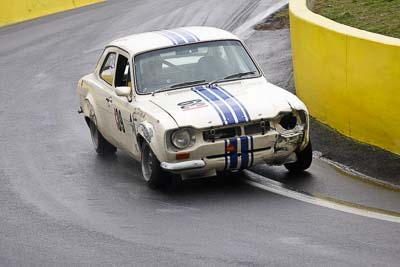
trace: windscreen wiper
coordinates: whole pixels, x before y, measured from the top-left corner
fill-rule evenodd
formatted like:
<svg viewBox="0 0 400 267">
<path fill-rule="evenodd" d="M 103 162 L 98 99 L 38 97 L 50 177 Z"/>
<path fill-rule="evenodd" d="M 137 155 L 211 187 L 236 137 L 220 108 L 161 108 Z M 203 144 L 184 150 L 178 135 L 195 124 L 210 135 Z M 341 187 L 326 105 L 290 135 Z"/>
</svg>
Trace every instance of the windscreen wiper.
<svg viewBox="0 0 400 267">
<path fill-rule="evenodd" d="M 228 79 L 244 77 L 244 76 L 251 75 L 257 73 L 254 71 L 250 71 L 246 72 L 241 72 L 230 75 L 223 78 L 214 80 L 208 83 L 208 87 L 209 87 L 214 84 L 215 84 L 224 80 L 228 80 Z"/>
<path fill-rule="evenodd" d="M 234 78 L 239 78 L 244 76 L 251 75 L 257 73 L 254 71 L 250 71 L 246 72 L 242 72 L 230 75 L 226 77 L 224 77 L 224 80 Z"/>
<path fill-rule="evenodd" d="M 152 96 L 154 96 L 156 93 L 164 91 L 170 89 L 180 87 L 192 85 L 195 85 L 207 82 L 204 80 L 196 80 L 194 81 L 190 81 L 174 84 L 173 85 L 161 88 L 158 89 L 152 92 Z"/>
<path fill-rule="evenodd" d="M 174 88 L 184 86 L 194 85 L 202 83 L 204 83 L 207 81 L 203 80 L 196 80 L 194 81 L 189 81 L 175 84 L 171 86 L 170 87 L 170 88 Z"/>
</svg>

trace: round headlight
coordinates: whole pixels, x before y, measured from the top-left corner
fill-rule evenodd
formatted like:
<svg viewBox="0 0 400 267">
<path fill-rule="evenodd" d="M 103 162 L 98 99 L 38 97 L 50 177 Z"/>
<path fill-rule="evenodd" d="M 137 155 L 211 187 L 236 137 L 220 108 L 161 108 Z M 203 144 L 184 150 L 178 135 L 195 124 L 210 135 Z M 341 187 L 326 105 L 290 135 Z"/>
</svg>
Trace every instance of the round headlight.
<svg viewBox="0 0 400 267">
<path fill-rule="evenodd" d="M 186 129 L 179 129 L 172 133 L 171 139 L 172 143 L 175 147 L 179 149 L 183 149 L 189 147 L 191 144 L 191 137 L 190 132 Z"/>
</svg>

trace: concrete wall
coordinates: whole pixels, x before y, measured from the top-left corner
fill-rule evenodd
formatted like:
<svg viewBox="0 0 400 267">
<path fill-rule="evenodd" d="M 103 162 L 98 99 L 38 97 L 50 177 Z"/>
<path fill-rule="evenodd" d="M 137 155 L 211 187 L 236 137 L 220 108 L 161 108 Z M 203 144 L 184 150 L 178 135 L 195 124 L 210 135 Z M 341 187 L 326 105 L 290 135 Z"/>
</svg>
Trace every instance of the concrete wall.
<svg viewBox="0 0 400 267">
<path fill-rule="evenodd" d="M 290 0 L 290 12 L 291 34 L 295 82 L 297 95 L 305 102 L 313 116 L 320 121 L 329 125 L 345 135 L 366 143 L 377 146 L 400 155 L 400 39 L 393 38 L 360 30 L 340 24 L 312 12 L 308 8 L 307 3 L 312 4 L 312 0 Z"/>
<path fill-rule="evenodd" d="M 63 11 L 80 7 L 92 4 L 105 1 L 106 0 L 0 0 L 0 27 L 3 26 L 16 23 L 51 14 Z"/>
</svg>

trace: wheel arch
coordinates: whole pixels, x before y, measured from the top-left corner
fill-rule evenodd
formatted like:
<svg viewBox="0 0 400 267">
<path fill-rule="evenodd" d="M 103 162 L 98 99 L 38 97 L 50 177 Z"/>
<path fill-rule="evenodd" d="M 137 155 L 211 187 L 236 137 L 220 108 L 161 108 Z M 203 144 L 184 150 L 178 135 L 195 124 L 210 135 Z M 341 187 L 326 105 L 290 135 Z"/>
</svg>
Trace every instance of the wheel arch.
<svg viewBox="0 0 400 267">
<path fill-rule="evenodd" d="M 156 140 L 156 138 L 149 140 L 144 136 L 140 133 L 137 133 L 136 137 L 138 146 L 141 154 L 142 152 L 142 148 L 144 143 L 147 143 L 150 147 L 157 159 L 158 159 L 161 163 L 164 158 L 165 160 L 165 156 L 163 153 L 163 149 L 164 147 L 162 142 Z"/>
<path fill-rule="evenodd" d="M 89 125 L 90 121 L 93 121 L 97 126 L 97 118 L 96 116 L 97 112 L 96 112 L 97 110 L 93 96 L 92 96 L 89 92 L 84 99 L 83 107 L 82 107 L 86 123 Z"/>
</svg>

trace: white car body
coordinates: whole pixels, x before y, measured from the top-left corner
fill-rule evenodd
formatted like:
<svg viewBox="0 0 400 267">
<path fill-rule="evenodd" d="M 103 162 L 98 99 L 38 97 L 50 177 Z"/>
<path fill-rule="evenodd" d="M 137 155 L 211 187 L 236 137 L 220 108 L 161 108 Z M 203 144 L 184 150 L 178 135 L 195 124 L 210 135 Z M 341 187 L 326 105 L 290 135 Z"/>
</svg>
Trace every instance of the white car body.
<svg viewBox="0 0 400 267">
<path fill-rule="evenodd" d="M 188 27 L 165 31 L 144 33 L 130 36 L 113 41 L 105 49 L 94 72 L 81 78 L 78 84 L 78 91 L 81 111 L 88 122 L 93 121 L 104 138 L 114 146 L 127 152 L 137 160 L 141 160 L 141 142 L 147 142 L 156 156 L 163 170 L 180 174 L 185 178 L 212 176 L 221 171 L 234 171 L 244 169 L 260 163 L 283 164 L 297 161 L 295 152 L 304 148 L 309 143 L 309 121 L 307 107 L 294 95 L 268 82 L 257 64 L 261 76 L 221 82 L 215 85 L 188 87 L 152 94 L 138 94 L 135 89 L 134 56 L 144 52 L 169 47 L 186 45 L 190 43 L 220 40 L 236 40 L 241 42 L 237 37 L 230 33 L 219 29 L 207 27 Z M 124 55 L 130 64 L 129 73 L 133 82 L 129 88 L 122 87 L 116 88 L 115 84 L 110 84 L 100 77 L 99 72 L 109 52 Z M 188 128 L 195 143 L 185 149 L 178 149 L 171 144 L 171 132 L 181 128 Z M 294 114 L 298 120 L 296 126 L 289 130 L 282 127 L 279 122 L 283 114 Z M 239 126 L 239 135 L 221 139 L 215 138 L 215 131 Z M 210 99 L 209 93 L 219 100 L 218 104 Z M 128 92 L 129 96 L 122 96 Z"/>
</svg>

